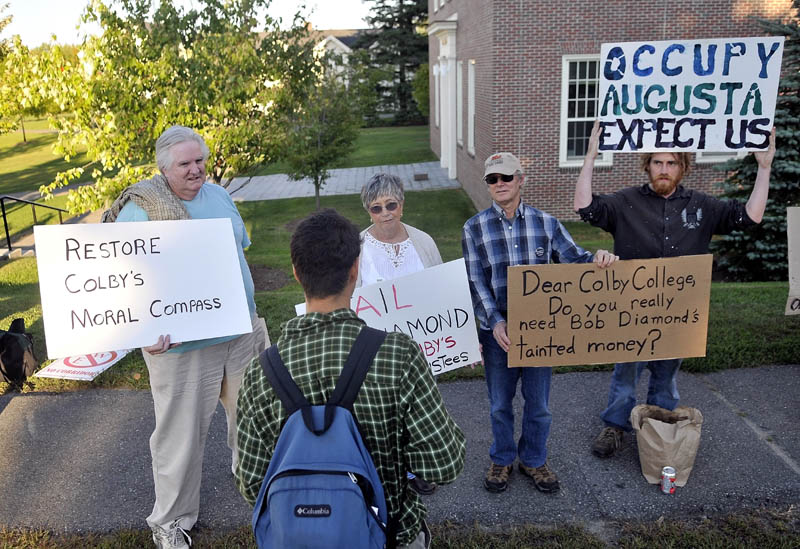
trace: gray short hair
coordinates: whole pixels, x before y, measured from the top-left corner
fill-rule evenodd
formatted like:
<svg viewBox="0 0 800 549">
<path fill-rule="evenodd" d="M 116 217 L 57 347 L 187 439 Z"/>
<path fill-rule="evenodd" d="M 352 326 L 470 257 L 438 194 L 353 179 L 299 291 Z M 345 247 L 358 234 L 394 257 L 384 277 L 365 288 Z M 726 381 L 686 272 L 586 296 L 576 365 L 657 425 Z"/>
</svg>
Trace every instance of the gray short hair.
<svg viewBox="0 0 800 549">
<path fill-rule="evenodd" d="M 163 173 L 173 165 L 174 161 L 171 152 L 172 147 L 181 143 L 189 141 L 195 141 L 201 146 L 204 161 L 208 159 L 210 151 L 202 136 L 192 129 L 187 127 L 177 125 L 173 125 L 164 131 L 158 138 L 155 145 L 156 161 L 159 170 Z"/>
<path fill-rule="evenodd" d="M 382 196 L 388 196 L 394 198 L 400 202 L 404 202 L 404 188 L 402 180 L 397 176 L 385 173 L 377 173 L 370 178 L 363 186 L 361 192 L 361 197 L 364 208 L 368 209 L 370 204 Z"/>
</svg>

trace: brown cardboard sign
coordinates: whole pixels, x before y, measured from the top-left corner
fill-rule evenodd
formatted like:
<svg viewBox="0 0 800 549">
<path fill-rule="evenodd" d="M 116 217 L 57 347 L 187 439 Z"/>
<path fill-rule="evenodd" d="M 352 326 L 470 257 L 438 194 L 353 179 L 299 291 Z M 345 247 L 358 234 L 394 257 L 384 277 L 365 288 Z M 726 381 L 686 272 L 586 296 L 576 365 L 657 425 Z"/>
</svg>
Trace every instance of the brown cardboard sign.
<svg viewBox="0 0 800 549">
<path fill-rule="evenodd" d="M 800 207 L 791 207 L 787 209 L 787 233 L 788 255 L 789 293 L 786 305 L 785 315 L 800 315 Z"/>
<path fill-rule="evenodd" d="M 508 267 L 508 333 L 511 343 L 508 355 L 508 366 L 544 366 L 577 365 L 705 356 L 712 262 L 712 256 L 708 254 L 671 258 L 618 261 L 608 268 L 600 269 L 594 264 L 552 264 Z"/>
</svg>

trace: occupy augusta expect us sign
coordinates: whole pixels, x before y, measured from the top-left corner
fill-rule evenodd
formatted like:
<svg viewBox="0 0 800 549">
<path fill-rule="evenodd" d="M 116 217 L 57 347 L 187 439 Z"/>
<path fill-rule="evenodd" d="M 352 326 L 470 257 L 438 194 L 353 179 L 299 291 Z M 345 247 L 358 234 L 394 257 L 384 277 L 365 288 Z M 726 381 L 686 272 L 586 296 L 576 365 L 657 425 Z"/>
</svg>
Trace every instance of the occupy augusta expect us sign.
<svg viewBox="0 0 800 549">
<path fill-rule="evenodd" d="M 784 37 L 764 37 L 703 40 L 610 43 L 601 45 L 599 106 L 601 124 L 600 151 L 674 152 L 679 151 L 730 151 L 766 149 L 773 123 L 784 41 Z"/>
<path fill-rule="evenodd" d="M 511 342 L 508 357 L 509 366 L 543 366 L 576 365 L 705 356 L 712 259 L 710 254 L 672 258 L 618 261 L 606 269 L 600 269 L 593 264 L 553 264 L 509 267 L 508 272 L 508 331 Z"/>
</svg>

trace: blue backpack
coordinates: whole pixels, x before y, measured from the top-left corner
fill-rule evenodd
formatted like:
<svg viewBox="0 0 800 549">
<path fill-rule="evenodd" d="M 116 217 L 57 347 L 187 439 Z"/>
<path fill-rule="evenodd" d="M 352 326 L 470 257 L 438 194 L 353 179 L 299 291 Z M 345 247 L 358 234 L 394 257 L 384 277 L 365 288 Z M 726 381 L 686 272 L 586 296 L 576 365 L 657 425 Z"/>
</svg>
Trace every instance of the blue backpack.
<svg viewBox="0 0 800 549">
<path fill-rule="evenodd" d="M 312 406 L 292 378 L 282 361 L 275 344 L 259 355 L 263 371 L 288 413 L 255 504 L 252 522 L 258 548 L 383 548 L 387 541 L 388 512 L 383 489 L 376 469 L 352 414 L 352 406 L 372 361 L 386 335 L 383 331 L 364 327 L 354 343 L 330 399 L 325 405 Z"/>
</svg>

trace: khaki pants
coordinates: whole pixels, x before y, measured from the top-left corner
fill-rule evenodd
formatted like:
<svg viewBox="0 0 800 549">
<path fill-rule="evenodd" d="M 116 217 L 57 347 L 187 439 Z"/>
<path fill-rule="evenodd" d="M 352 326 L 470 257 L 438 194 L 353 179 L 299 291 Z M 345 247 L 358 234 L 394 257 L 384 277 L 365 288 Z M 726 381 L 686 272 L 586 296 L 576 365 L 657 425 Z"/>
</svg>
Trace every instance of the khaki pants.
<svg viewBox="0 0 800 549">
<path fill-rule="evenodd" d="M 237 457 L 236 406 L 239 387 L 246 367 L 265 347 L 267 339 L 264 321 L 254 315 L 252 332 L 228 341 L 184 353 L 143 354 L 148 369 L 155 411 L 156 425 L 150 441 L 156 500 L 151 514 L 146 518 L 149 525 L 168 529 L 175 520 L 185 531 L 192 528 L 198 517 L 203 458 L 208 429 L 218 401 L 222 402 L 227 418 L 227 443 L 231 449 L 234 469 Z"/>
</svg>

